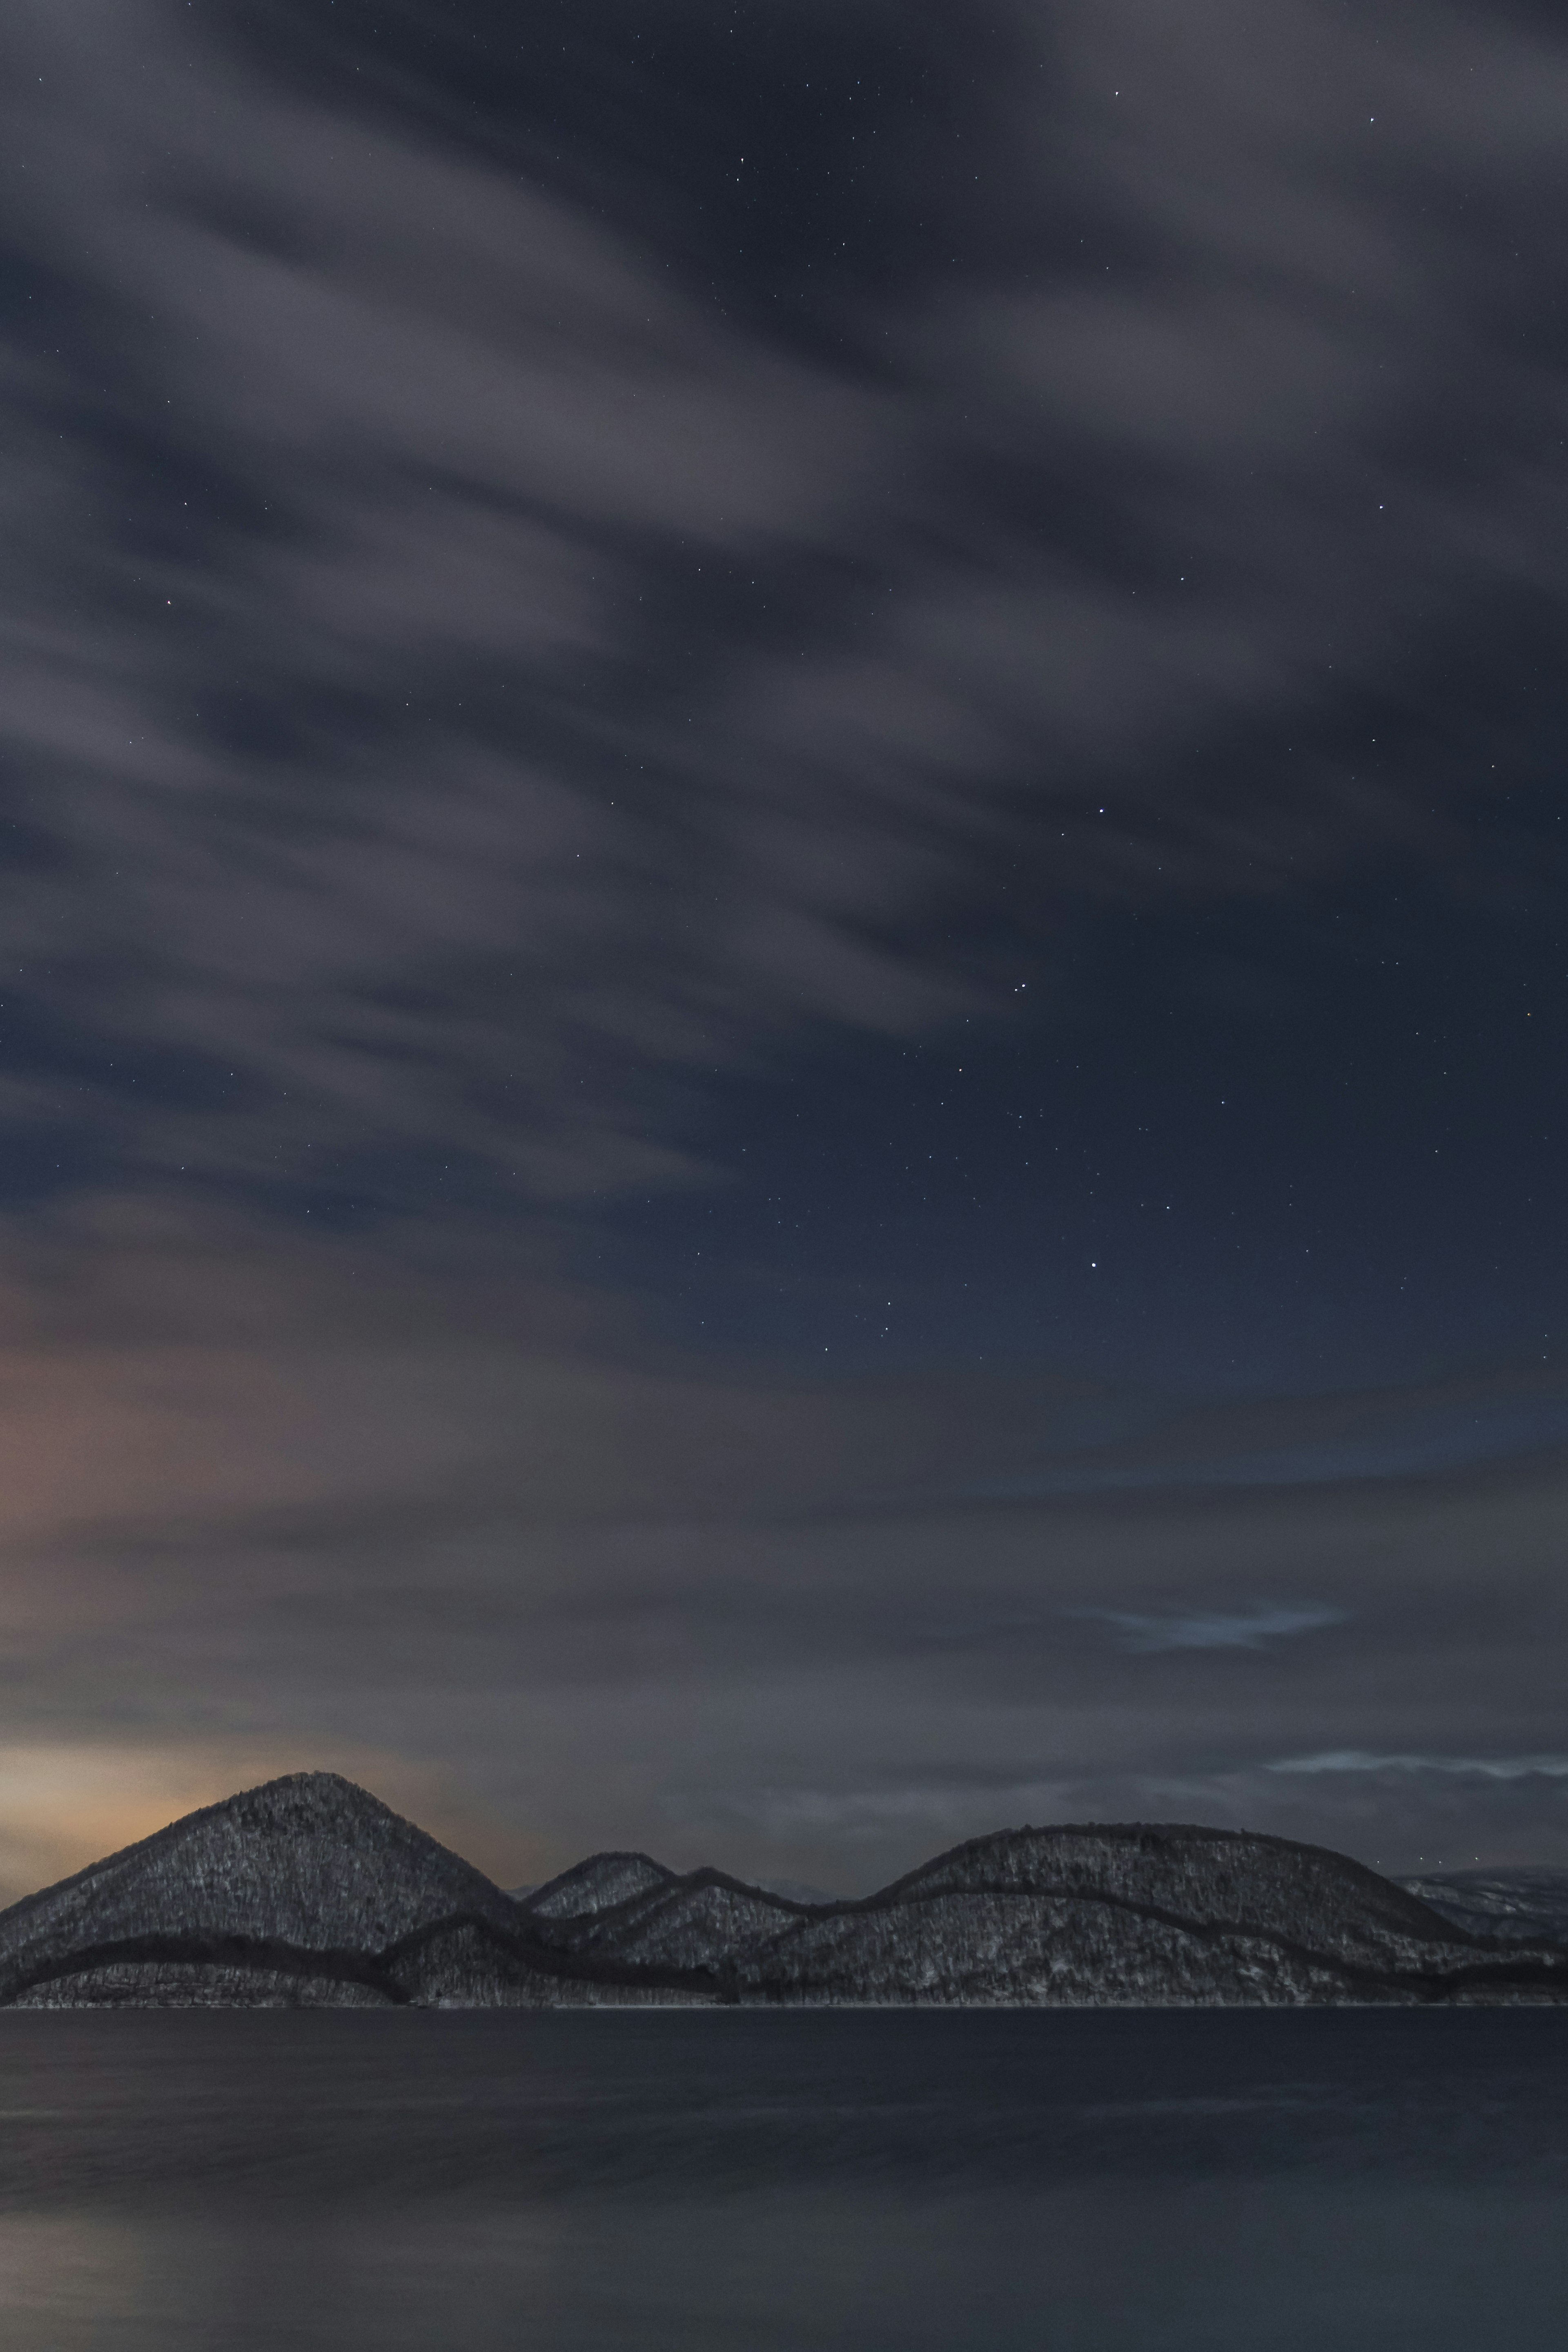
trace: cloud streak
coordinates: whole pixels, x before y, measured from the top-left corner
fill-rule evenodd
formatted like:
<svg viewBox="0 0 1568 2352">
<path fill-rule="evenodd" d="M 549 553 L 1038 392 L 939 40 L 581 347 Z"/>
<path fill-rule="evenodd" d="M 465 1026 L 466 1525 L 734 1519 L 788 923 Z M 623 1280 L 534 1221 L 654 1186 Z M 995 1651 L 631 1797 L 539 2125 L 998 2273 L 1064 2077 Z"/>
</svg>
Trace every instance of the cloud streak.
<svg viewBox="0 0 1568 2352">
<path fill-rule="evenodd" d="M 1463 646 L 1471 700 L 1487 691 L 1474 614 L 1564 586 L 1552 380 L 1521 328 L 1555 277 L 1538 228 L 1514 298 L 1457 215 L 1555 218 L 1568 62 L 1561 42 L 1463 9 L 1346 26 L 1306 0 L 1257 16 L 1216 0 L 1172 22 L 1135 3 L 1007 16 L 964 116 L 933 93 L 963 13 L 926 7 L 902 16 L 930 153 L 840 104 L 796 187 L 766 112 L 810 66 L 767 10 L 700 108 L 673 58 L 637 60 L 621 11 L 590 7 L 568 41 L 579 144 L 563 159 L 531 111 L 545 55 L 496 67 L 519 127 L 460 139 L 440 10 L 309 12 L 281 5 L 190 13 L 143 0 L 13 26 L 10 193 L 36 292 L 5 386 L 11 463 L 5 727 L 18 836 L 16 1013 L 72 1052 L 73 1083 L 13 1079 L 13 1111 L 79 1158 L 268 1195 L 371 1204 L 405 1184 L 557 1200 L 700 1175 L 678 1132 L 683 1088 L 700 1072 L 753 1066 L 821 1028 L 904 1036 L 1016 1004 L 984 956 L 931 954 L 1022 857 L 1047 921 L 1064 905 L 1272 892 L 1391 845 L 1444 860 L 1477 764 L 1463 740 L 1392 770 L 1369 740 L 1409 727 Z M 595 103 L 622 119 L 690 125 L 693 182 L 654 196 L 635 158 L 595 146 Z M 854 288 L 827 263 L 866 204 L 884 219 L 882 277 Z M 869 5 L 820 37 L 877 47 L 888 27 Z M 750 304 L 723 254 L 751 244 Z"/>
<path fill-rule="evenodd" d="M 1103 1622 L 1121 1635 L 1125 1648 L 1143 1655 L 1180 1650 L 1262 1650 L 1274 1642 L 1346 1622 L 1347 1611 L 1316 1604 L 1300 1606 L 1259 1603 L 1235 1612 L 1213 1611 L 1155 1615 L 1111 1609 L 1083 1610 L 1079 1614 Z"/>
<path fill-rule="evenodd" d="M 1549 1780 L 1568 1779 L 1568 1757 L 1553 1754 L 1481 1758 L 1447 1755 L 1384 1754 L 1352 1748 L 1276 1760 L 1267 1768 L 1275 1773 L 1318 1774 L 1434 1773 L 1500 1781 L 1516 1781 L 1538 1777 Z"/>
</svg>

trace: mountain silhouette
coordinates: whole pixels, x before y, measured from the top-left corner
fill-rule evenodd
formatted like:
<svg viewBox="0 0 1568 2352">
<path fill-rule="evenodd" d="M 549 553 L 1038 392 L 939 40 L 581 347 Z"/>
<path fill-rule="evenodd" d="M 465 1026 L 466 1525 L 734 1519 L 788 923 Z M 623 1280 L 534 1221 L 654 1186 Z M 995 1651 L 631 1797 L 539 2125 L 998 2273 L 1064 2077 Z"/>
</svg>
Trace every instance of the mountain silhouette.
<svg viewBox="0 0 1568 2352">
<path fill-rule="evenodd" d="M 1559 2001 L 1568 1998 L 1568 1948 L 1487 1931 L 1436 1911 L 1415 1893 L 1331 1850 L 1255 1833 L 1175 1824 L 1095 1824 L 1004 1831 L 965 1842 L 866 1898 L 807 1902 L 704 1869 L 679 1874 L 641 1853 L 602 1853 L 515 1896 L 364 1790 L 331 1772 L 289 1775 L 207 1807 L 0 1913 L 0 2006 L 554 2006 L 638 2003 L 1159 2005 Z"/>
</svg>

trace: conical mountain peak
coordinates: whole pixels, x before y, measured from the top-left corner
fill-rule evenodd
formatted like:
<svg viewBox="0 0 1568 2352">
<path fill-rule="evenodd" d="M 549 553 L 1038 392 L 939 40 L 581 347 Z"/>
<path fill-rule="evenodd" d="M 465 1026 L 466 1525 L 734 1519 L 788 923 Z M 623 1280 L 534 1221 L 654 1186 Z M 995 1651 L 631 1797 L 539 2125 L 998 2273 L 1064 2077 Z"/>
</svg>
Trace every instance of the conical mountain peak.
<svg viewBox="0 0 1568 2352">
<path fill-rule="evenodd" d="M 70 1951 L 106 1948 L 157 1937 L 220 1938 L 319 1952 L 375 1952 L 441 1919 L 462 1915 L 512 1923 L 516 1907 L 485 1875 L 354 1783 L 333 1772 L 301 1772 L 280 1777 L 184 1816 L 166 1828 L 0 1914 L 0 1971 L 14 1978 Z"/>
</svg>

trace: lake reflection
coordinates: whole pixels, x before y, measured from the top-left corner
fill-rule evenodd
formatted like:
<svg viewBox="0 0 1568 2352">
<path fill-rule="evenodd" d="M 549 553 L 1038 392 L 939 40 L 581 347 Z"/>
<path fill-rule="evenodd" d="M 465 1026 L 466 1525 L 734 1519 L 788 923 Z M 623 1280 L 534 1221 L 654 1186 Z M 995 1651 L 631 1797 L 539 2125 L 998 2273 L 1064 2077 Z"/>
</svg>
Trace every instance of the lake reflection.
<svg viewBox="0 0 1568 2352">
<path fill-rule="evenodd" d="M 11 2352 L 145 2352 L 214 2347 L 667 2352 L 1290 2352 L 1560 2348 L 1568 2339 L 1568 2015 L 1561 2012 L 642 2012 L 576 2014 L 10 2014 L 0 2021 L 0 2341 Z"/>
</svg>

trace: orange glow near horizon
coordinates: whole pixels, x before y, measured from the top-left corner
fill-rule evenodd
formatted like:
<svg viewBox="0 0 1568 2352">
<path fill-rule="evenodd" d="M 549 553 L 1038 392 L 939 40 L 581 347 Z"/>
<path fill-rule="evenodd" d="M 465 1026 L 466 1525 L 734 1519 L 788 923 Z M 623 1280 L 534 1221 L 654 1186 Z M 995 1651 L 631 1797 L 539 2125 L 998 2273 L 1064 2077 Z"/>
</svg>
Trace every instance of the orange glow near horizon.
<svg viewBox="0 0 1568 2352">
<path fill-rule="evenodd" d="M 0 1905 L 9 1904 L 134 1843 L 184 1814 L 280 1774 L 311 1769 L 338 1770 L 353 1779 L 505 1885 L 548 1874 L 562 1864 L 538 1842 L 507 1831 L 439 1769 L 384 1753 L 303 1757 L 281 1747 L 249 1746 L 144 1748 L 33 1742 L 0 1745 Z"/>
</svg>

